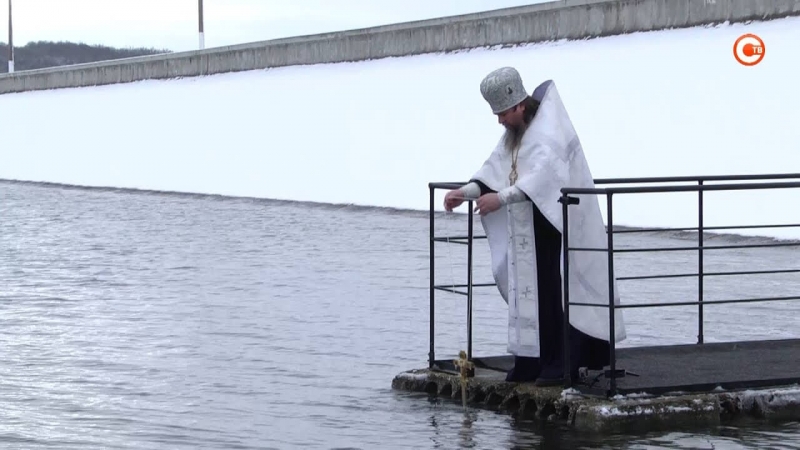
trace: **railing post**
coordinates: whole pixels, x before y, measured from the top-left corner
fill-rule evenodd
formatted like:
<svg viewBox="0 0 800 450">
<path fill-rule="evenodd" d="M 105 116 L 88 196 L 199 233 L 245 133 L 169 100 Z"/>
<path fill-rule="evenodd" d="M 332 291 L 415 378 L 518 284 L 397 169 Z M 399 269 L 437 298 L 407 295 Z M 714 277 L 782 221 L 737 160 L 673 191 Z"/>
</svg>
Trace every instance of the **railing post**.
<svg viewBox="0 0 800 450">
<path fill-rule="evenodd" d="M 468 222 L 467 275 L 467 322 L 468 342 L 467 359 L 472 361 L 472 310 L 473 304 L 472 300 L 473 288 L 472 284 L 473 236 L 473 202 L 471 199 L 468 203 Z"/>
<path fill-rule="evenodd" d="M 610 365 L 610 389 L 609 396 L 612 397 L 617 394 L 616 379 L 615 317 L 614 288 L 614 271 L 613 212 L 612 202 L 613 198 L 613 193 L 609 192 L 607 195 L 607 208 L 608 228 L 607 232 L 608 260 L 609 304 L 609 323 Z"/>
<path fill-rule="evenodd" d="M 698 181 L 700 188 L 698 191 L 698 244 L 699 251 L 698 256 L 698 300 L 699 304 L 698 328 L 698 344 L 704 344 L 704 308 L 702 303 L 704 296 L 704 254 L 703 250 L 704 232 L 704 226 L 703 189 L 703 179 Z"/>
<path fill-rule="evenodd" d="M 433 368 L 435 359 L 434 346 L 434 330 L 435 304 L 434 273 L 435 275 L 434 264 L 435 259 L 434 256 L 435 247 L 434 234 L 434 195 L 435 189 L 433 186 L 429 186 L 430 207 L 429 212 L 429 262 L 429 287 L 430 291 L 429 310 L 429 368 Z"/>
<path fill-rule="evenodd" d="M 570 199 L 567 194 L 562 194 L 560 201 L 562 204 L 562 228 L 563 276 L 563 346 L 564 378 L 565 388 L 572 388 L 570 344 L 569 290 L 569 232 L 568 209 L 570 203 Z"/>
</svg>

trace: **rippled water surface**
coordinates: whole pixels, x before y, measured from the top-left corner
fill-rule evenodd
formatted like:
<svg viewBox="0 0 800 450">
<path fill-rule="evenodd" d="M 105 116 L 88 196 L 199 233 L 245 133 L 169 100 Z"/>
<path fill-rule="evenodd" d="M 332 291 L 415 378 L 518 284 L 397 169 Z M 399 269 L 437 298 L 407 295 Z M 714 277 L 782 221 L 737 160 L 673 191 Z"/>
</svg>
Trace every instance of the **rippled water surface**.
<svg viewBox="0 0 800 450">
<path fill-rule="evenodd" d="M 463 411 L 459 404 L 391 390 L 391 378 L 404 370 L 426 366 L 428 343 L 428 216 L 423 213 L 258 200 L 83 189 L 0 182 L 0 446 L 7 448 L 111 449 L 118 448 L 254 449 L 259 448 L 622 448 L 800 448 L 800 425 L 792 423 L 634 436 L 584 436 L 556 428 L 541 428 L 492 411 Z M 708 307 L 705 333 L 707 341 L 793 337 L 800 304 L 779 303 Z M 697 327 L 695 306 L 626 311 L 630 345 L 694 342 Z M 491 287 L 475 294 L 475 353 L 505 354 L 505 305 Z M 796 274 L 773 275 L 773 279 L 742 277 L 734 285 L 729 277 L 706 281 L 706 299 L 796 295 L 800 290 Z M 436 355 L 451 355 L 466 346 L 464 298 L 438 292 L 436 308 Z M 706 256 L 706 271 L 797 265 L 797 249 L 719 251 Z M 627 302 L 694 300 L 697 286 L 693 278 L 622 283 L 620 289 Z M 618 258 L 620 276 L 696 270 L 697 255 L 669 252 L 658 254 L 625 254 Z M 436 282 L 464 283 L 464 245 L 437 245 Z M 688 245 L 682 236 L 632 235 L 620 238 L 619 246 Z M 465 217 L 439 214 L 436 233 L 460 234 L 465 229 Z M 487 248 L 476 245 L 476 282 L 490 281 Z"/>
</svg>

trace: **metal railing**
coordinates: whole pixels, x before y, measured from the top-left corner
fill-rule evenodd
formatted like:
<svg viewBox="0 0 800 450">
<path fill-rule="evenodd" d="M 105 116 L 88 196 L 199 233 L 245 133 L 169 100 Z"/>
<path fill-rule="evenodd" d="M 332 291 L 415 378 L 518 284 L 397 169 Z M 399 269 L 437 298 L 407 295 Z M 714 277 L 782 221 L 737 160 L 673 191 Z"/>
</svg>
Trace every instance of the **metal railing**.
<svg viewBox="0 0 800 450">
<path fill-rule="evenodd" d="M 564 343 L 565 387 L 573 387 L 569 350 L 570 346 L 569 305 L 609 308 L 609 370 L 604 372 L 610 382 L 606 395 L 616 395 L 618 372 L 616 366 L 615 315 L 617 309 L 698 305 L 698 325 L 697 344 L 704 344 L 704 305 L 710 305 L 792 300 L 800 300 L 800 296 L 733 299 L 729 300 L 704 301 L 704 278 L 714 276 L 753 275 L 800 272 L 800 269 L 786 269 L 719 272 L 704 272 L 704 252 L 711 250 L 800 246 L 800 242 L 791 242 L 705 246 L 703 232 L 721 230 L 800 227 L 800 224 L 737 225 L 705 227 L 704 222 L 704 191 L 760 190 L 800 188 L 800 181 L 778 182 L 774 180 L 800 180 L 800 174 L 767 174 L 759 175 L 705 176 L 595 179 L 595 185 L 622 185 L 678 183 L 695 183 L 690 185 L 623 186 L 587 189 L 566 187 L 561 189 L 561 198 L 563 223 L 562 244 L 564 259 L 563 273 L 564 321 Z M 468 200 L 468 236 L 434 236 L 435 190 L 440 189 L 457 189 L 467 182 L 433 182 L 429 184 L 430 198 L 430 334 L 429 367 L 435 367 L 435 346 L 435 290 L 442 290 L 467 296 L 467 357 L 472 360 L 472 307 L 473 287 L 495 286 L 495 283 L 472 284 L 473 252 L 473 241 L 487 236 L 475 236 L 473 232 L 473 201 Z M 615 195 L 697 191 L 698 195 L 698 227 L 650 228 L 614 230 L 613 201 Z M 569 254 L 573 251 L 607 252 L 608 256 L 609 305 L 574 302 L 569 301 Z M 618 305 L 614 303 L 614 285 L 617 281 L 670 278 L 696 277 L 699 283 L 697 301 Z M 621 252 L 697 251 L 698 271 L 694 273 L 615 277 L 614 255 Z M 606 220 L 607 248 L 569 248 L 569 205 L 579 204 L 581 195 L 604 195 L 607 199 Z M 467 283 L 462 285 L 436 285 L 434 278 L 435 242 L 449 242 L 467 245 Z M 693 246 L 614 249 L 614 235 L 624 233 L 643 233 L 655 231 L 697 231 L 698 245 Z M 740 183 L 745 181 L 763 181 L 758 183 Z M 458 291 L 455 287 L 466 288 L 466 291 Z M 726 182 L 723 184 L 706 184 L 711 182 Z"/>
</svg>

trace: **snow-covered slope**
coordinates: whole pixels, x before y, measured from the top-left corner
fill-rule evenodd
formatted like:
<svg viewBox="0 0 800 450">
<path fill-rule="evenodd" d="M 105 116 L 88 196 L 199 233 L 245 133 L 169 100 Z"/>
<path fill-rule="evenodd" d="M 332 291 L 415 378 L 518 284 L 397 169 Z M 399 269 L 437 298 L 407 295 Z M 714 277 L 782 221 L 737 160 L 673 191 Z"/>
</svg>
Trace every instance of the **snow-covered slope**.
<svg viewBox="0 0 800 450">
<path fill-rule="evenodd" d="M 479 94 L 478 85 L 485 73 L 507 64 L 519 68 L 530 90 L 548 78 L 556 82 L 578 130 L 596 178 L 706 174 L 800 172 L 800 17 L 761 23 L 643 33 L 583 41 L 548 43 L 508 49 L 490 49 L 342 64 L 292 67 L 169 81 L 151 81 L 101 87 L 0 95 L 3 142 L 0 148 L 0 178 L 99 186 L 108 186 L 427 209 L 427 182 L 466 180 L 479 166 L 503 131 Z M 796 190 L 706 194 L 706 225 L 800 221 Z M 691 226 L 696 223 L 696 193 L 616 197 L 615 222 L 630 225 Z M 759 34 L 766 42 L 766 57 L 758 66 L 744 67 L 733 60 L 734 39 L 746 32 Z M 800 237 L 800 230 L 779 230 L 768 234 Z"/>
</svg>

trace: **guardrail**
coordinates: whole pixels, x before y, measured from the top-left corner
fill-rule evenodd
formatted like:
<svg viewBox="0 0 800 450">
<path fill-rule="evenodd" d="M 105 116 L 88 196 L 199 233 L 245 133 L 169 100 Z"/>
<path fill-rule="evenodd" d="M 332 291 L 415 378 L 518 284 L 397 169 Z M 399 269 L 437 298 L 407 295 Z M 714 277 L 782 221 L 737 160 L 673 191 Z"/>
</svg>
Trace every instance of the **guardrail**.
<svg viewBox="0 0 800 450">
<path fill-rule="evenodd" d="M 800 174 L 768 174 L 762 175 L 701 176 L 601 179 L 595 179 L 595 185 L 610 185 L 657 184 L 648 186 L 627 186 L 584 188 L 563 187 L 559 201 L 562 205 L 564 266 L 563 270 L 565 387 L 572 387 L 569 348 L 569 305 L 609 308 L 609 321 L 610 365 L 605 374 L 609 381 L 609 388 L 606 393 L 610 396 L 616 395 L 618 372 L 616 368 L 615 315 L 617 309 L 698 305 L 698 345 L 704 344 L 704 306 L 710 305 L 795 300 L 800 300 L 800 296 L 751 298 L 710 301 L 704 301 L 703 278 L 715 276 L 752 275 L 800 272 L 800 269 L 787 269 L 717 272 L 705 273 L 703 266 L 704 252 L 712 250 L 800 246 L 800 242 L 790 242 L 704 246 L 704 231 L 742 229 L 800 227 L 800 223 L 788 224 L 704 226 L 704 191 L 717 191 L 783 189 L 800 188 Z M 617 277 L 617 281 L 686 277 L 698 277 L 698 301 L 657 303 L 653 304 L 614 304 L 614 255 L 618 253 L 639 252 L 659 252 L 664 251 L 697 251 L 698 271 L 694 273 Z M 473 228 L 473 201 L 467 199 L 468 211 L 468 236 L 435 236 L 434 231 L 435 190 L 440 189 L 457 189 L 467 182 L 433 182 L 429 184 L 430 198 L 430 332 L 429 369 L 435 365 L 435 290 L 442 290 L 467 296 L 467 357 L 472 360 L 472 307 L 473 287 L 495 286 L 493 283 L 472 284 L 473 244 L 475 239 L 485 239 L 487 236 L 475 236 Z M 670 192 L 698 192 L 698 227 L 652 228 L 614 230 L 613 200 L 615 195 L 630 194 L 663 193 Z M 609 305 L 601 305 L 569 301 L 569 254 L 574 251 L 594 251 L 607 253 L 609 277 Z M 607 248 L 575 248 L 569 246 L 569 206 L 580 203 L 580 196 L 592 196 L 603 195 L 607 197 Z M 435 242 L 447 242 L 467 245 L 467 283 L 462 285 L 436 285 L 434 277 Z M 614 235 L 622 233 L 642 233 L 654 231 L 697 231 L 698 246 L 638 248 L 614 249 Z M 690 185 L 673 185 L 687 182 L 696 184 Z M 744 181 L 762 181 L 757 183 L 740 183 Z M 799 180 L 787 182 L 778 182 L 774 180 Z M 721 184 L 707 184 L 711 182 L 724 182 Z M 467 288 L 463 292 L 454 288 Z"/>
</svg>

